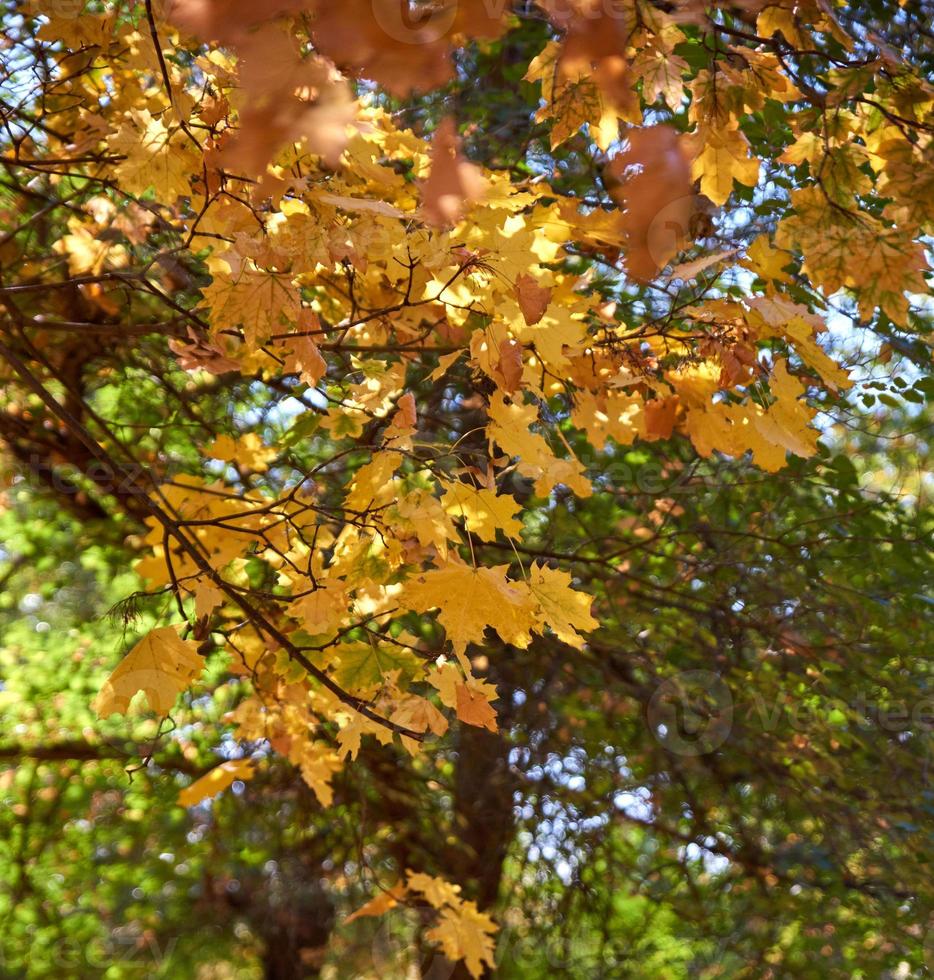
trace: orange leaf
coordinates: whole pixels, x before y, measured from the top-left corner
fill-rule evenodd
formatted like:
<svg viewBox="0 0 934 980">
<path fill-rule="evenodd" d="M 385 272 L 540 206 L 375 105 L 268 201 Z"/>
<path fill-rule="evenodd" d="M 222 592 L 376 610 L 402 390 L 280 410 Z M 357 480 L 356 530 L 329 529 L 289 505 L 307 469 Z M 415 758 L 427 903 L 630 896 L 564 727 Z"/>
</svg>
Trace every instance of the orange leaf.
<svg viewBox="0 0 934 980">
<path fill-rule="evenodd" d="M 466 205 L 481 198 L 486 188 L 486 181 L 478 168 L 463 159 L 460 153 L 459 142 L 454 121 L 451 117 L 446 117 L 439 125 L 434 135 L 431 150 L 431 168 L 429 176 L 421 185 L 422 199 L 422 213 L 426 223 L 440 227 L 451 226 L 457 223 L 463 215 Z"/>
<path fill-rule="evenodd" d="M 612 198 L 625 210 L 619 224 L 626 240 L 626 267 L 632 277 L 642 282 L 651 280 L 660 268 L 682 248 L 688 236 L 693 204 L 690 167 L 682 152 L 677 132 L 669 126 L 659 125 L 630 132 L 628 150 L 614 157 L 607 169 L 609 174 L 617 183 L 609 187 Z"/>
<path fill-rule="evenodd" d="M 373 916 L 379 916 L 397 906 L 405 894 L 405 889 L 400 883 L 387 890 L 381 892 L 347 917 L 344 921 L 346 925 L 359 918 Z"/>
<path fill-rule="evenodd" d="M 533 325 L 539 322 L 544 315 L 551 299 L 552 292 L 551 288 L 540 286 L 535 278 L 529 274 L 524 273 L 516 279 L 515 287 L 516 297 L 521 311 L 527 325 Z"/>
<path fill-rule="evenodd" d="M 216 767 L 184 789 L 179 793 L 177 802 L 180 806 L 187 807 L 194 806 L 207 798 L 216 796 L 231 785 L 234 781 L 250 779 L 254 775 L 252 759 L 229 760 Z"/>
<path fill-rule="evenodd" d="M 496 711 L 491 706 L 488 700 L 479 692 L 473 690 L 465 684 L 459 683 L 456 688 L 457 697 L 456 712 L 459 719 L 468 724 L 486 728 L 492 732 L 497 732 Z"/>
</svg>

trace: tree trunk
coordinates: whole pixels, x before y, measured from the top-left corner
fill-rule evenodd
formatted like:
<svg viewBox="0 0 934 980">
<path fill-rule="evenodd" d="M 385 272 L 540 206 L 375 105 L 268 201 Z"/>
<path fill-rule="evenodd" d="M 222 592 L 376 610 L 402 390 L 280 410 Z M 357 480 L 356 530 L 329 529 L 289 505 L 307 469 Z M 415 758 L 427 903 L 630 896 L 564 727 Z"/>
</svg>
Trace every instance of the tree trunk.
<svg viewBox="0 0 934 980">
<path fill-rule="evenodd" d="M 514 781 L 509 770 L 508 746 L 502 735 L 464 724 L 459 731 L 455 802 L 457 845 L 453 850 L 451 863 L 454 879 L 461 884 L 467 897 L 477 902 L 480 909 L 494 905 L 498 894 L 504 861 L 513 833 L 513 801 Z"/>
<path fill-rule="evenodd" d="M 242 887 L 234 891 L 224 890 L 225 904 L 248 923 L 252 933 L 263 941 L 264 951 L 261 958 L 264 980 L 309 980 L 319 976 L 324 963 L 335 916 L 331 899 L 318 882 L 314 866 L 303 863 L 274 879 L 241 877 Z"/>
<path fill-rule="evenodd" d="M 322 893 L 319 902 L 314 903 L 298 900 L 293 908 L 274 908 L 265 922 L 257 923 L 256 927 L 265 942 L 265 952 L 263 956 L 264 980 L 308 980 L 319 976 L 323 965 L 333 921 L 333 911 L 328 900 Z"/>
</svg>

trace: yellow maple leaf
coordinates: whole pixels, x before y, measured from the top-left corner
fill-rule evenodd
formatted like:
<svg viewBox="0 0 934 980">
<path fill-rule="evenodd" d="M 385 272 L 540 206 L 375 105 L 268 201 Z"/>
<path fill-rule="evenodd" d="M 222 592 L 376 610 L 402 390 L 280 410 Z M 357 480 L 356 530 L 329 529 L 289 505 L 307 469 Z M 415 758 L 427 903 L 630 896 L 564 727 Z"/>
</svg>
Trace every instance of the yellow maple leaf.
<svg viewBox="0 0 934 980">
<path fill-rule="evenodd" d="M 209 581 L 199 580 L 195 585 L 194 591 L 196 616 L 200 618 L 210 614 L 225 598 L 224 593 Z"/>
<path fill-rule="evenodd" d="M 801 398 L 804 393 L 804 385 L 796 378 L 787 372 L 785 359 L 778 359 L 774 364 L 770 388 L 776 399 L 766 412 L 755 416 L 755 426 L 766 441 L 806 458 L 812 456 L 816 452 L 818 433 L 809 427 L 811 421 L 816 414 Z"/>
<path fill-rule="evenodd" d="M 212 283 L 203 290 L 203 298 L 210 311 L 209 318 L 213 330 L 216 334 L 241 325 L 248 348 L 255 348 L 260 345 L 286 323 L 295 323 L 299 318 L 300 304 L 298 290 L 292 283 L 292 275 L 259 269 L 253 261 L 234 252 L 228 252 L 221 256 L 212 257 L 207 264 L 213 278 Z"/>
<path fill-rule="evenodd" d="M 305 629 L 313 636 L 328 634 L 336 630 L 347 611 L 348 601 L 344 590 L 337 584 L 323 586 L 296 601 L 293 608 L 294 614 L 302 619 Z"/>
<path fill-rule="evenodd" d="M 111 152 L 127 157 L 114 169 L 121 188 L 133 194 L 142 194 L 152 187 L 159 201 L 173 201 L 179 197 L 192 194 L 190 177 L 201 173 L 201 156 L 192 142 L 181 133 L 171 134 L 160 119 L 154 118 L 148 110 L 132 109 L 116 134 L 109 138 Z"/>
<path fill-rule="evenodd" d="M 250 432 L 236 439 L 226 435 L 219 435 L 204 451 L 205 455 L 230 463 L 235 463 L 245 469 L 262 472 L 268 469 L 268 463 L 277 456 L 277 449 L 264 445 L 256 433 Z"/>
<path fill-rule="evenodd" d="M 400 499 L 396 504 L 395 511 L 399 515 L 401 527 L 410 527 L 413 535 L 423 547 L 433 546 L 442 560 L 447 558 L 449 542 L 458 541 L 458 537 L 451 520 L 442 503 L 432 494 L 424 490 L 416 489 Z"/>
<path fill-rule="evenodd" d="M 515 517 L 521 510 L 521 506 L 513 497 L 485 487 L 477 488 L 460 481 L 447 484 L 442 501 L 445 511 L 454 518 L 464 520 L 467 531 L 476 535 L 484 541 L 495 541 L 497 530 L 501 530 L 506 537 L 517 538 L 523 530 L 523 523 Z"/>
<path fill-rule="evenodd" d="M 330 806 L 333 801 L 333 791 L 331 780 L 334 774 L 342 769 L 343 764 L 339 755 L 330 745 L 322 740 L 311 740 L 306 734 L 304 738 L 292 740 L 288 757 L 292 763 L 298 766 L 304 780 L 313 790 L 320 803 L 324 806 Z"/>
<path fill-rule="evenodd" d="M 235 780 L 246 780 L 251 778 L 253 774 L 253 762 L 248 758 L 236 760 L 228 760 L 195 781 L 179 793 L 177 801 L 180 806 L 188 807 L 193 806 L 207 798 L 216 796 L 231 785 Z"/>
<path fill-rule="evenodd" d="M 472 977 L 476 980 L 482 975 L 484 962 L 489 968 L 494 966 L 495 943 L 492 937 L 498 927 L 486 913 L 480 912 L 475 903 L 470 901 L 463 901 L 455 907 L 449 905 L 441 910 L 439 924 L 426 933 L 427 939 L 440 943 L 446 956 L 452 961 L 463 960 Z"/>
<path fill-rule="evenodd" d="M 442 703 L 449 708 L 455 709 L 457 704 L 457 686 L 461 681 L 461 675 L 454 663 L 441 663 L 427 672 L 426 679 L 439 693 L 439 697 Z"/>
<path fill-rule="evenodd" d="M 328 232 L 335 223 L 333 207 L 318 207 L 322 202 L 316 197 L 314 210 L 304 201 L 283 200 L 281 204 L 281 211 L 274 213 L 267 222 L 267 229 L 275 249 L 289 260 L 291 271 L 296 274 L 312 273 L 321 265 L 330 265 L 331 261 L 328 249 Z"/>
<path fill-rule="evenodd" d="M 684 95 L 683 78 L 690 74 L 689 64 L 674 52 L 676 47 L 687 38 L 672 16 L 655 7 L 640 8 L 636 29 L 629 37 L 630 70 L 634 76 L 642 79 L 642 94 L 646 103 L 651 104 L 661 95 L 671 110 L 676 112 L 681 105 Z"/>
<path fill-rule="evenodd" d="M 461 886 L 447 881 L 443 878 L 430 876 L 422 872 L 414 872 L 407 868 L 406 874 L 408 889 L 422 894 L 430 904 L 439 909 L 446 905 L 457 906 L 460 902 Z"/>
<path fill-rule="evenodd" d="M 417 732 L 431 731 L 435 735 L 441 736 L 447 731 L 448 721 L 440 711 L 428 700 L 416 695 L 410 694 L 403 699 L 394 710 L 391 716 L 391 721 Z"/>
<path fill-rule="evenodd" d="M 578 649 L 583 648 L 584 641 L 577 630 L 590 631 L 600 625 L 590 612 L 593 597 L 571 588 L 571 575 L 565 571 L 544 565 L 533 565 L 530 571 L 529 588 L 538 605 L 539 625 L 535 628 L 540 632 L 543 625 L 547 625 L 561 641 Z"/>
<path fill-rule="evenodd" d="M 121 268 L 127 265 L 127 256 L 124 248 L 102 238 L 95 227 L 82 223 L 80 219 L 73 217 L 68 220 L 69 233 L 61 237 L 53 246 L 54 251 L 67 256 L 69 272 L 75 276 L 87 274 L 98 275 L 106 268 Z"/>
<path fill-rule="evenodd" d="M 804 28 L 799 28 L 794 3 L 782 2 L 767 5 L 757 15 L 757 33 L 763 37 L 770 37 L 780 31 L 791 45 L 801 48 L 806 48 L 812 41 L 812 35 Z"/>
<path fill-rule="evenodd" d="M 535 481 L 536 492 L 545 497 L 558 483 L 563 483 L 580 496 L 587 496 L 592 489 L 577 459 L 557 459 L 543 436 L 531 430 L 530 426 L 538 421 L 538 412 L 535 406 L 516 403 L 508 403 L 498 391 L 491 400 L 489 412 L 488 438 L 508 455 L 516 458 L 516 467 L 519 473 Z"/>
<path fill-rule="evenodd" d="M 337 717 L 340 728 L 337 735 L 339 746 L 338 756 L 342 759 L 349 755 L 352 760 L 356 759 L 361 743 L 361 739 L 364 734 L 373 735 L 383 746 L 391 743 L 393 735 L 391 731 L 384 726 L 351 709 L 345 712 L 341 712 Z M 404 722 L 399 723 L 411 728 L 411 724 Z"/>
<path fill-rule="evenodd" d="M 775 239 L 780 246 L 800 249 L 804 259 L 803 268 L 816 284 L 830 294 L 845 287 L 854 290 L 862 313 L 868 317 L 879 307 L 896 323 L 903 325 L 907 322 L 908 304 L 906 292 L 926 293 L 927 288 L 922 273 L 926 266 L 923 245 L 913 239 L 910 230 L 887 226 L 870 214 L 849 212 L 831 203 L 819 187 L 808 187 L 792 193 L 794 212 L 779 224 Z"/>
<path fill-rule="evenodd" d="M 432 608 L 439 608 L 438 618 L 462 663 L 467 644 L 482 642 L 486 627 L 494 629 L 505 642 L 524 649 L 530 643 L 530 630 L 534 621 L 534 603 L 525 583 L 508 581 L 506 577 L 507 565 L 475 568 L 465 564 L 451 562 L 442 568 L 428 570 L 406 584 L 401 598 L 409 608 L 415 611 L 426 611 Z"/>
<path fill-rule="evenodd" d="M 67 4 L 39 3 L 33 5 L 36 13 L 41 13 L 46 23 L 42 24 L 36 35 L 38 39 L 51 42 L 61 42 L 66 49 L 77 51 L 92 47 L 102 47 L 105 51 L 114 39 L 114 22 L 117 15 L 115 11 L 105 14 L 99 14 L 73 7 Z M 80 12 L 80 16 L 76 16 L 76 10 Z"/>
<path fill-rule="evenodd" d="M 631 445 L 636 438 L 645 435 L 645 402 L 640 395 L 617 390 L 604 391 L 596 395 L 585 390 L 575 394 L 575 404 L 571 414 L 573 424 L 587 433 L 589 442 L 595 449 L 602 450 L 610 437 L 621 446 Z"/>
<path fill-rule="evenodd" d="M 358 470 L 345 499 L 344 505 L 346 509 L 360 513 L 382 506 L 390 502 L 395 496 L 393 477 L 404 458 L 397 452 L 378 452 L 373 455 L 372 459 Z"/>
<path fill-rule="evenodd" d="M 895 127 L 883 127 L 873 143 L 873 151 L 883 169 L 880 178 L 880 192 L 895 199 L 901 217 L 927 233 L 934 227 L 934 140 L 929 135 L 920 137 L 914 145 Z"/>
<path fill-rule="evenodd" d="M 605 151 L 618 135 L 619 127 L 617 114 L 608 103 L 595 80 L 582 71 L 574 78 L 558 72 L 558 62 L 561 52 L 561 42 L 551 41 L 531 62 L 524 79 L 530 82 L 541 81 L 544 105 L 536 112 L 536 122 L 551 119 L 550 144 L 553 150 L 579 131 L 583 125 L 588 124 L 592 138 Z"/>
<path fill-rule="evenodd" d="M 814 339 L 815 331 L 821 331 L 825 329 L 819 318 L 812 317 L 806 308 L 777 295 L 772 297 L 757 297 L 748 301 L 750 312 L 749 322 L 757 331 L 759 338 L 781 335 L 793 343 L 802 360 L 816 371 L 827 385 L 834 390 L 850 388 L 852 384 L 846 371 L 826 354 Z"/>
<path fill-rule="evenodd" d="M 553 304 L 538 322 L 530 324 L 523 319 L 513 318 L 509 324 L 512 332 L 521 343 L 534 346 L 537 355 L 554 369 L 563 369 L 569 362 L 564 348 L 581 349 L 584 345 L 586 334 L 586 324 L 580 316 L 563 307 Z"/>
<path fill-rule="evenodd" d="M 775 281 L 787 283 L 793 282 L 792 276 L 784 270 L 792 261 L 792 256 L 787 250 L 772 247 L 767 235 L 759 235 L 746 250 L 746 257 L 741 263 L 754 271 L 762 278 L 768 281 Z"/>
<path fill-rule="evenodd" d="M 785 361 L 779 358 L 774 364 L 771 388 L 775 401 L 767 409 L 753 403 L 741 404 L 709 403 L 709 395 L 689 404 L 686 420 L 686 429 L 698 452 L 706 457 L 716 450 L 736 457 L 751 449 L 756 466 L 775 473 L 786 464 L 786 450 L 806 458 L 812 456 L 816 450 L 818 433 L 809 427 L 816 412 L 800 399 L 805 387 L 787 372 Z"/>
<path fill-rule="evenodd" d="M 734 179 L 743 184 L 755 186 L 759 176 L 759 160 L 751 156 L 749 141 L 738 127 L 706 129 L 702 131 L 703 145 L 692 166 L 693 179 L 700 179 L 702 192 L 718 205 L 724 204 L 732 192 Z"/>
<path fill-rule="evenodd" d="M 631 68 L 634 75 L 642 79 L 643 96 L 648 104 L 654 103 L 660 95 L 672 111 L 677 111 L 684 98 L 684 77 L 689 74 L 689 65 L 684 59 L 677 55 L 668 47 L 648 45 L 638 50 L 632 62 Z"/>
<path fill-rule="evenodd" d="M 126 713 L 133 698 L 140 691 L 144 691 L 152 711 L 164 716 L 171 710 L 179 693 L 184 690 L 205 665 L 198 655 L 194 644 L 181 639 L 173 627 L 161 627 L 153 630 L 133 647 L 103 685 L 94 703 L 94 709 L 102 719 L 114 713 Z"/>
</svg>

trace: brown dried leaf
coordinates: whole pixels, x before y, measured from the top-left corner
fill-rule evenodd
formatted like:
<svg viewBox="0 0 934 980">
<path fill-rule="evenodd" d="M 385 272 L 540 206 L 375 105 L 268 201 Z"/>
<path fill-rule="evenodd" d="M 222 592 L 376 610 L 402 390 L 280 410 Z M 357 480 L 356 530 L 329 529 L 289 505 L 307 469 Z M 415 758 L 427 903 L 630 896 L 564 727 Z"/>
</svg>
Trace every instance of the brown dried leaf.
<svg viewBox="0 0 934 980">
<path fill-rule="evenodd" d="M 624 211 L 620 224 L 627 243 L 625 258 L 627 269 L 632 277 L 643 282 L 651 280 L 662 266 L 680 250 L 687 238 L 693 205 L 690 167 L 682 151 L 677 132 L 670 126 L 661 125 L 632 131 L 629 136 L 629 148 L 609 162 L 608 172 L 615 182 L 609 188 L 611 196 Z"/>
<path fill-rule="evenodd" d="M 635 96 L 630 82 L 628 67 L 625 57 L 631 25 L 621 10 L 614 10 L 598 0 L 578 0 L 577 9 L 566 3 L 549 0 L 545 5 L 553 24 L 566 32 L 557 61 L 556 70 L 559 78 L 574 82 L 584 78 L 591 79 L 599 89 L 606 103 L 624 116 L 635 103 Z"/>
<path fill-rule="evenodd" d="M 503 390 L 511 394 L 519 389 L 523 371 L 522 352 L 522 347 L 512 339 L 504 339 L 499 345 L 499 359 L 496 372 L 496 379 Z"/>
<path fill-rule="evenodd" d="M 464 683 L 458 683 L 456 687 L 456 694 L 457 698 L 456 711 L 459 720 L 468 724 L 486 728 L 492 732 L 497 732 L 496 713 L 489 701 L 480 691 L 472 689 Z"/>
<path fill-rule="evenodd" d="M 479 169 L 465 160 L 460 154 L 459 143 L 454 120 L 447 116 L 439 125 L 432 140 L 430 175 L 421 185 L 422 201 L 422 214 L 426 223 L 440 227 L 452 226 L 458 222 L 463 215 L 465 206 L 480 199 L 485 192 L 486 182 Z"/>
<path fill-rule="evenodd" d="M 204 370 L 217 375 L 240 370 L 240 365 L 226 355 L 222 348 L 202 338 L 189 327 L 188 332 L 191 343 L 186 344 L 183 340 L 173 339 L 168 340 L 169 347 L 178 359 L 180 368 L 187 371 Z"/>
<path fill-rule="evenodd" d="M 533 325 L 539 322 L 544 315 L 551 299 L 552 291 L 550 287 L 541 287 L 535 277 L 527 273 L 523 273 L 516 279 L 515 290 L 517 301 L 527 325 Z"/>
<path fill-rule="evenodd" d="M 450 53 L 454 36 L 495 38 L 503 31 L 504 5 L 489 4 L 483 0 L 441 0 L 437 3 L 415 6 L 398 0 L 346 0 L 339 4 L 324 0 L 318 0 L 312 5 L 314 13 L 312 32 L 316 48 L 349 73 L 374 80 L 393 95 L 405 98 L 415 91 L 425 91 L 445 84 L 454 76 Z"/>
</svg>

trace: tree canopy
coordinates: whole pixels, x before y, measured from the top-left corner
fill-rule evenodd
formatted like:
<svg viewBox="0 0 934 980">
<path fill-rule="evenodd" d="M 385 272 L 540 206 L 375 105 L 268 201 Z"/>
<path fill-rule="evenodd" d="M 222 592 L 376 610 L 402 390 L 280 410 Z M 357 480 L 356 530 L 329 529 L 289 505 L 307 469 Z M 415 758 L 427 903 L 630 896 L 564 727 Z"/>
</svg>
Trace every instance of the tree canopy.
<svg viewBox="0 0 934 980">
<path fill-rule="evenodd" d="M 930 460 L 932 331 L 928 257 L 934 223 L 934 97 L 930 5 L 919 1 L 494 0 L 145 0 L 4 0 L 0 110 L 0 742 L 0 975 L 15 977 L 490 977 L 920 977 L 934 972 L 934 823 Z"/>
</svg>

